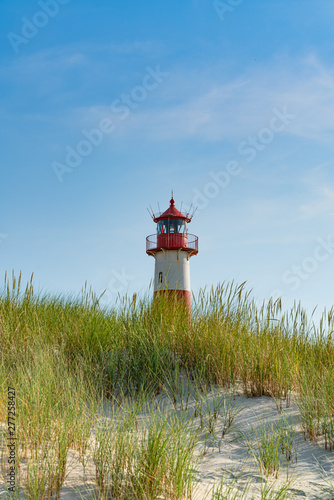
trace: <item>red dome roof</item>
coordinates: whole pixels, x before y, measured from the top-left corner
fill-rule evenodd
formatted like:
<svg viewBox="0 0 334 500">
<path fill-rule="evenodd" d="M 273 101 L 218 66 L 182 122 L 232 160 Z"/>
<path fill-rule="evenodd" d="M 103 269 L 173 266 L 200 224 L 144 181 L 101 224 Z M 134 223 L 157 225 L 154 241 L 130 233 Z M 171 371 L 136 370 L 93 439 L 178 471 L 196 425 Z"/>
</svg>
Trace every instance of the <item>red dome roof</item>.
<svg viewBox="0 0 334 500">
<path fill-rule="evenodd" d="M 154 222 L 158 222 L 160 220 L 168 218 L 173 218 L 182 219 L 190 223 L 191 219 L 192 218 L 187 215 L 182 214 L 175 206 L 175 202 L 173 198 L 173 196 L 170 201 L 170 205 L 168 209 L 164 212 L 160 214 L 155 214 L 157 215 L 153 218 Z"/>
</svg>

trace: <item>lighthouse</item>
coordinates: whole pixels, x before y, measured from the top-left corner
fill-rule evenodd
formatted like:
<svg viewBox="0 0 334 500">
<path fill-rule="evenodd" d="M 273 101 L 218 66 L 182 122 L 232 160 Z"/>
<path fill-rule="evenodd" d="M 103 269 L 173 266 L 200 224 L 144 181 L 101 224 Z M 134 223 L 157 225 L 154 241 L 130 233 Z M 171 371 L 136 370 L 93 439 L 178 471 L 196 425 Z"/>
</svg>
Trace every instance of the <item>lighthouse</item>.
<svg viewBox="0 0 334 500">
<path fill-rule="evenodd" d="M 193 215 L 189 213 L 184 214 L 175 207 L 175 202 L 172 195 L 169 208 L 162 213 L 151 213 L 152 219 L 157 225 L 156 234 L 151 235 L 146 238 L 146 253 L 154 257 L 155 261 L 154 286 L 154 295 L 162 293 L 174 294 L 191 310 L 190 262 L 190 257 L 198 253 L 198 237 L 188 233 L 187 224 L 191 222 Z"/>
</svg>

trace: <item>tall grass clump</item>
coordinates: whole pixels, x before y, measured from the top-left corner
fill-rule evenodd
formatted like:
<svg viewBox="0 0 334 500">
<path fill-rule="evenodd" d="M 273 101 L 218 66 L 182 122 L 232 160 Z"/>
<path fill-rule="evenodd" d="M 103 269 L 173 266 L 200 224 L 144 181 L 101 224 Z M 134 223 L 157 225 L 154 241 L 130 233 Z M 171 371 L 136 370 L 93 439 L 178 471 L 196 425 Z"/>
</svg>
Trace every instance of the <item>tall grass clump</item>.
<svg viewBox="0 0 334 500">
<path fill-rule="evenodd" d="M 192 480 L 194 473 L 194 453 L 197 440 L 196 434 L 188 432 L 188 425 L 186 421 L 175 417 L 168 418 L 159 412 L 150 412 L 147 423 L 138 421 L 138 411 L 141 405 L 136 402 L 132 406 L 124 403 L 115 411 L 107 423 L 99 424 L 96 435 L 96 446 L 94 454 L 94 459 L 96 466 L 96 480 L 102 498 L 125 499 L 146 499 L 164 498 L 168 500 L 175 500 L 185 498 L 190 498 L 193 490 Z"/>
<path fill-rule="evenodd" d="M 304 433 L 304 437 L 317 442 L 322 438 L 326 449 L 334 451 L 334 344 L 333 340 L 334 320 L 334 312 L 332 308 L 328 313 L 324 313 L 320 321 L 319 327 L 314 329 L 314 336 L 310 340 L 307 353 L 307 357 L 301 365 L 299 370 L 298 391 L 298 404 L 302 419 L 302 428 Z"/>
<path fill-rule="evenodd" d="M 26 357 L 28 347 L 38 337 L 42 343 L 63 359 L 71 372 L 79 365 L 84 378 L 98 387 L 103 395 L 110 398 L 119 391 L 133 395 L 147 388 L 154 394 L 159 394 L 172 381 L 176 392 L 178 384 L 176 371 L 185 373 L 188 380 L 200 379 L 209 388 L 213 383 L 225 388 L 241 382 L 245 394 L 250 397 L 266 395 L 276 398 L 280 407 L 283 400 L 288 404 L 291 390 L 299 390 L 301 372 L 314 370 L 319 374 L 324 368 L 333 369 L 334 347 L 332 338 L 326 338 L 324 331 L 317 335 L 316 327 L 309 323 L 301 306 L 297 304 L 291 311 L 283 312 L 280 300 L 266 302 L 258 307 L 244 284 L 224 283 L 211 290 L 202 290 L 194 300 L 192 316 L 175 300 L 164 294 L 152 302 L 146 297 L 122 298 L 109 309 L 100 307 L 98 297 L 86 286 L 80 298 L 70 297 L 40 296 L 34 293 L 32 282 L 24 290 L 20 289 L 20 278 L 12 277 L 12 289 L 7 278 L 0 302 L 0 314 L 2 342 L 2 359 L 6 361 L 6 367 L 17 368 Z"/>
<path fill-rule="evenodd" d="M 294 461 L 297 462 L 297 438 L 295 432 L 289 424 L 284 415 L 277 423 L 261 422 L 257 429 L 255 428 L 252 429 L 252 437 L 246 437 L 249 451 L 256 460 L 259 466 L 261 473 L 267 477 L 272 476 L 278 479 L 279 470 L 284 460 L 287 466 Z"/>
<path fill-rule="evenodd" d="M 81 380 L 79 375 L 70 372 L 60 357 L 55 364 L 53 353 L 41 346 L 36 341 L 36 345 L 30 345 L 29 350 L 35 351 L 35 357 L 27 355 L 27 359 L 10 383 L 17 388 L 17 459 L 21 472 L 21 481 L 29 498 L 37 498 L 37 494 L 42 498 L 47 498 L 54 494 L 59 494 L 66 477 L 71 466 L 68 459 L 70 449 L 78 449 L 82 453 L 86 450 L 89 437 L 90 427 L 93 423 L 94 415 L 98 403 L 91 392 L 89 386 Z"/>
<path fill-rule="evenodd" d="M 320 373 L 314 370 L 310 371 L 303 371 L 300 376 L 300 392 L 298 400 L 298 404 L 302 420 L 302 428 L 304 433 L 304 437 L 316 442 L 323 437 L 325 449 L 334 450 L 334 370 L 324 366 L 323 369 Z"/>
</svg>

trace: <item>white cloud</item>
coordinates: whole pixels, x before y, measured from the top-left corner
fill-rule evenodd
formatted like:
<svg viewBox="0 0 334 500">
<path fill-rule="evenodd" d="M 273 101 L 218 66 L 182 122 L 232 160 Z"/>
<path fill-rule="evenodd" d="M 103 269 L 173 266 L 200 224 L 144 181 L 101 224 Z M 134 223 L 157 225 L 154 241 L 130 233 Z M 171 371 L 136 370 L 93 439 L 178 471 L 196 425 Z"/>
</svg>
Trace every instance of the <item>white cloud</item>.
<svg viewBox="0 0 334 500">
<path fill-rule="evenodd" d="M 317 193 L 314 199 L 312 199 L 308 204 L 303 204 L 300 208 L 301 213 L 304 218 L 310 218 L 316 217 L 322 215 L 333 215 L 334 207 L 334 190 L 327 186 L 323 186 L 317 189 Z"/>
<path fill-rule="evenodd" d="M 332 181 L 332 173 L 333 161 L 329 161 L 318 165 L 309 171 L 306 175 L 301 178 L 301 184 L 305 186 L 307 191 L 307 203 L 303 203 L 299 208 L 300 215 L 302 219 L 308 219 L 323 216 L 333 215 L 334 207 L 334 184 Z"/>
<path fill-rule="evenodd" d="M 120 122 L 116 130 L 117 135 L 136 136 L 158 141 L 165 140 L 192 138 L 210 142 L 226 140 L 239 141 L 251 134 L 255 134 L 269 123 L 274 108 L 281 109 L 286 108 L 288 112 L 297 116 L 283 133 L 329 145 L 333 144 L 334 128 L 333 124 L 334 106 L 334 67 L 321 64 L 313 53 L 302 60 L 297 61 L 289 59 L 274 61 L 269 68 L 254 68 L 232 79 L 225 75 L 221 77 L 221 83 L 217 81 L 217 69 L 202 75 L 193 70 L 163 68 L 169 71 L 170 75 L 159 88 L 150 94 L 145 102 L 141 103 L 124 122 Z M 109 102 L 106 106 L 92 107 L 80 110 L 78 118 L 84 117 L 93 124 L 102 116 L 111 116 Z M 132 87 L 123 90 L 130 93 Z M 213 73 L 216 79 L 213 83 Z"/>
<path fill-rule="evenodd" d="M 30 55 L 17 58 L 12 60 L 10 64 L 0 66 L 0 76 L 13 80 L 22 80 L 22 78 L 27 78 L 30 80 L 36 80 L 40 79 L 41 75 L 50 72 L 56 74 L 65 70 L 70 69 L 87 64 L 87 57 L 84 52 L 78 49 L 69 51 L 67 48 L 60 48 L 56 48 L 40 51 Z"/>
<path fill-rule="evenodd" d="M 98 51 L 106 50 L 107 51 L 114 54 L 124 54 L 147 53 L 155 53 L 161 50 L 160 44 L 152 41 L 133 41 L 135 42 L 111 43 L 106 45 L 102 45 L 97 48 Z"/>
<path fill-rule="evenodd" d="M 255 66 L 232 78 L 229 74 L 228 64 L 199 70 L 195 68 L 169 67 L 167 63 L 161 65 L 162 71 L 168 71 L 170 76 L 156 89 L 149 93 L 147 99 L 138 105 L 126 120 L 121 121 L 111 111 L 110 106 L 113 100 L 122 96 L 120 90 L 110 92 L 110 102 L 100 106 L 90 100 L 90 105 L 66 111 L 67 120 L 71 127 L 80 131 L 83 127 L 95 127 L 104 116 L 117 120 L 117 126 L 112 138 L 144 138 L 148 141 L 180 140 L 189 138 L 207 142 L 229 141 L 237 144 L 242 140 L 268 126 L 274 108 L 286 110 L 297 117 L 281 133 L 317 142 L 332 147 L 334 132 L 333 120 L 334 112 L 334 66 L 320 62 L 316 54 L 312 53 L 297 61 L 287 57 L 274 60 L 269 66 Z M 78 68 L 83 79 L 86 73 L 99 72 L 99 64 L 91 66 L 91 50 L 88 54 L 81 48 L 72 46 L 45 51 L 18 59 L 7 67 L 0 68 L 0 75 L 11 81 L 35 81 L 41 93 L 62 87 L 65 71 Z M 111 44 L 93 48 L 94 50 L 121 53 L 156 50 L 155 44 L 148 41 L 125 44 Z M 132 78 L 128 85 L 124 85 L 123 93 L 130 93 L 134 84 Z M 43 73 L 43 86 L 38 80 Z M 143 65 L 142 76 L 146 75 Z M 142 82 L 138 76 L 138 86 Z"/>
</svg>

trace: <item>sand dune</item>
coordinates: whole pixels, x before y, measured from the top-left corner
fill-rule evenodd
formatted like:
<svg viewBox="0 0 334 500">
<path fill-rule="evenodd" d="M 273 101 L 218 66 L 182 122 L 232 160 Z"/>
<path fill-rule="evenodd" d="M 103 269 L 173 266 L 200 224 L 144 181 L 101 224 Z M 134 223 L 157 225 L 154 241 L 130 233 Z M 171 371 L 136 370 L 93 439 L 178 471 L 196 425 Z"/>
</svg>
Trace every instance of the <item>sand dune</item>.
<svg viewBox="0 0 334 500">
<path fill-rule="evenodd" d="M 260 499 L 263 478 L 256 456 L 256 436 L 260 434 L 263 424 L 270 425 L 281 421 L 283 413 L 294 433 L 294 440 L 291 463 L 282 457 L 277 478 L 270 474 L 268 481 L 276 491 L 290 479 L 289 492 L 286 498 L 307 499 L 328 499 L 334 497 L 324 492 L 327 485 L 325 477 L 334 483 L 334 453 L 324 449 L 324 443 L 320 441 L 316 443 L 305 440 L 300 424 L 300 416 L 295 396 L 287 409 L 284 401 L 282 414 L 279 412 L 274 399 L 268 397 L 254 398 L 247 398 L 239 392 L 234 394 L 233 407 L 242 410 L 236 416 L 232 426 L 227 432 L 225 437 L 221 439 L 223 419 L 220 415 L 214 423 L 216 436 L 207 432 L 207 417 L 203 417 L 204 427 L 200 434 L 196 450 L 196 456 L 199 460 L 196 470 L 193 499 L 212 498 L 212 489 L 214 484 L 218 484 L 223 476 L 226 485 L 231 485 L 243 489 L 248 483 L 249 491 L 245 496 L 239 498 Z M 91 457 L 87 457 L 86 477 L 83 477 L 83 469 L 76 452 L 72 451 L 68 458 L 68 475 L 62 488 L 60 498 L 64 500 L 87 498 L 98 498 L 95 480 L 95 466 Z M 200 426 L 200 416 L 195 417 L 194 410 L 196 402 L 192 395 L 188 402 L 188 410 L 181 410 L 179 405 L 174 406 L 169 398 L 164 394 L 157 398 L 150 400 L 146 408 L 139 416 L 139 421 L 144 425 L 152 408 L 162 412 L 166 418 L 187 416 L 190 433 Z M 100 419 L 109 419 L 113 407 L 106 399 L 100 409 Z M 208 405 L 213 404 L 213 398 L 220 396 L 229 397 L 223 390 L 205 394 Z M 6 498 L 5 487 L 1 483 L 0 488 L 1 498 Z M 249 451 L 252 446 L 255 456 Z M 92 446 L 94 441 L 94 434 L 92 434 Z"/>
</svg>

